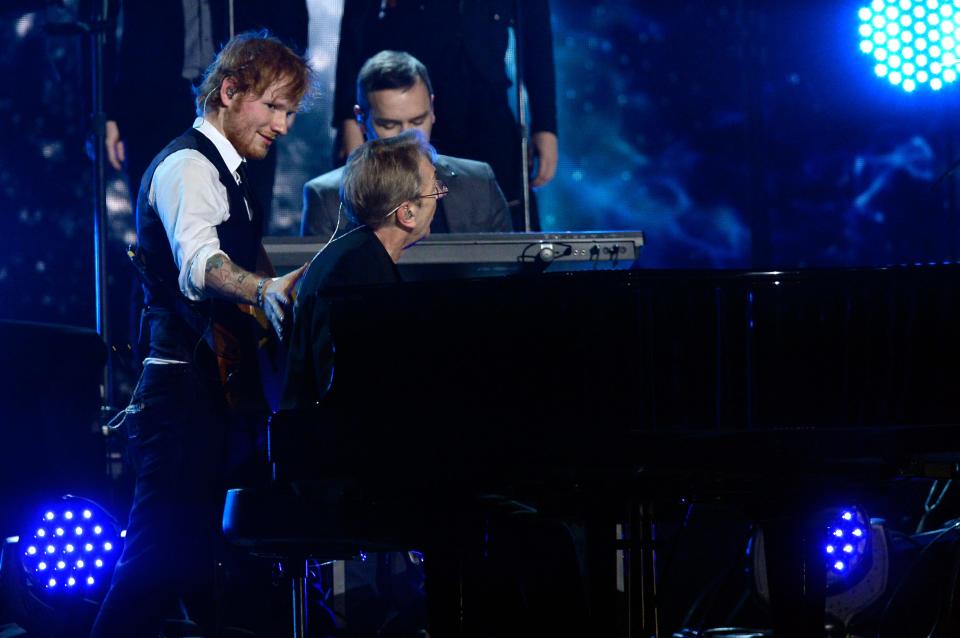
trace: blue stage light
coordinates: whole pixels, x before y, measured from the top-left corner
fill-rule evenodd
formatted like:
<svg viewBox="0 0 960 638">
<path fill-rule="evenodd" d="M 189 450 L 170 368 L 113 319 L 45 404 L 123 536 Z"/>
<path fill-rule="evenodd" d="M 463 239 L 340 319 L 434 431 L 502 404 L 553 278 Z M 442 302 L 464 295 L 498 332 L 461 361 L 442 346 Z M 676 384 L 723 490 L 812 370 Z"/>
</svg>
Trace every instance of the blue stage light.
<svg viewBox="0 0 960 638">
<path fill-rule="evenodd" d="M 941 3 L 935 0 L 875 0 L 857 10 L 859 24 L 858 28 L 860 53 L 872 57 L 875 74 L 907 92 L 911 92 L 928 87 L 935 92 L 941 90 L 945 83 L 956 82 L 960 61 L 960 44 L 953 34 L 960 31 L 960 11 L 950 3 Z M 900 68 L 902 62 L 915 60 L 914 64 Z M 916 67 L 926 67 L 922 73 L 916 71 Z M 895 72 L 888 72 L 892 69 L 901 69 Z"/>
<path fill-rule="evenodd" d="M 859 567 L 869 558 L 869 536 L 863 531 L 869 529 L 870 521 L 863 512 L 856 508 L 843 508 L 835 512 L 832 519 L 828 523 L 824 548 L 825 557 L 828 568 L 827 576 L 828 587 L 836 581 L 845 579 L 851 574 L 858 571 Z M 916 85 L 911 78 L 904 80 L 904 84 L 913 83 L 913 88 L 903 87 L 909 91 L 915 89 Z M 838 549 L 843 558 L 837 559 Z"/>
<path fill-rule="evenodd" d="M 836 507 L 816 513 L 817 526 L 822 528 L 823 569 L 826 573 L 826 591 L 825 610 L 828 616 L 847 623 L 858 614 L 874 605 L 883 595 L 887 587 L 890 565 L 889 548 L 886 534 L 880 521 L 871 521 L 859 507 Z M 750 558 L 755 588 L 762 602 L 770 602 L 770 586 L 767 571 L 766 541 L 763 529 L 757 529 L 746 549 Z"/>
<path fill-rule="evenodd" d="M 39 520 L 50 527 L 34 527 L 34 535 L 24 535 L 20 559 L 27 582 L 36 595 L 46 597 L 71 596 L 82 590 L 82 597 L 96 599 L 110 580 L 108 576 L 116 561 L 123 541 L 118 524 L 102 509 L 86 499 L 69 496 L 63 498 L 57 507 L 40 509 Z M 84 558 L 76 559 L 80 545 L 74 539 L 88 534 L 97 538 L 96 543 L 83 543 Z M 48 577 L 39 578 L 40 574 L 52 572 Z M 78 588 L 77 583 L 86 583 L 88 587 Z"/>
</svg>

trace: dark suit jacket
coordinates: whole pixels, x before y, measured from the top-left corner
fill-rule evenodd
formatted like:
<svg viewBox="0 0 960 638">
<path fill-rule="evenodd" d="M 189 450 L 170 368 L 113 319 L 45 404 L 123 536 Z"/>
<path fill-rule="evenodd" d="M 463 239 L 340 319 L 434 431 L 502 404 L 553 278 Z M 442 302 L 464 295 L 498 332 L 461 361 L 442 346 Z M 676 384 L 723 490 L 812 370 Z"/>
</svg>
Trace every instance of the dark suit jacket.
<svg viewBox="0 0 960 638">
<path fill-rule="evenodd" d="M 508 30 L 516 21 L 517 0 L 393 0 L 345 0 L 340 32 L 336 72 L 333 125 L 337 129 L 343 120 L 352 118 L 356 95 L 356 79 L 361 66 L 370 57 L 383 49 L 406 51 L 421 61 L 428 69 L 438 101 L 439 124 L 443 126 L 483 128 L 484 122 L 464 122 L 454 98 L 463 85 L 485 84 L 497 96 L 509 114 L 507 89 L 509 85 L 504 59 L 508 44 Z M 557 131 L 553 44 L 548 0 L 522 0 L 524 79 L 528 90 L 531 115 L 530 132 Z"/>
<path fill-rule="evenodd" d="M 471 160 L 437 155 L 437 177 L 449 187 L 449 194 L 441 200 L 450 233 L 511 232 L 512 227 L 505 199 L 488 164 Z M 339 191 L 342 178 L 343 168 L 339 168 L 306 182 L 304 189 L 304 205 L 301 234 L 305 236 L 316 235 L 327 239 L 332 235 L 340 213 L 340 225 L 338 235 L 356 225 L 340 209 Z"/>
<path fill-rule="evenodd" d="M 325 296 L 340 287 L 364 286 L 392 284 L 402 281 L 400 272 L 373 231 L 368 228 L 361 228 L 327 245 L 311 262 L 301 282 L 295 304 L 293 327 L 290 337 L 282 405 L 284 409 L 305 409 L 313 407 L 327 395 L 333 376 L 335 351 L 331 323 L 331 301 Z"/>
</svg>

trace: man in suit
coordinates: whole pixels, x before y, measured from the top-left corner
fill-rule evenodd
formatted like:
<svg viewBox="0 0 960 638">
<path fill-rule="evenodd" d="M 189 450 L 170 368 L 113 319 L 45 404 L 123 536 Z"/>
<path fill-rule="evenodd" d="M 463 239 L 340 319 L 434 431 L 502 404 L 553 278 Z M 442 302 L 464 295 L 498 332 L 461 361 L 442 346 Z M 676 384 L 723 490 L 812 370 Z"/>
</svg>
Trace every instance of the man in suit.
<svg viewBox="0 0 960 638">
<path fill-rule="evenodd" d="M 436 118 L 433 108 L 432 86 L 425 66 L 410 54 L 394 51 L 383 51 L 370 58 L 361 68 L 357 81 L 357 102 L 354 113 L 368 140 L 394 137 L 408 130 L 419 130 L 428 141 Z M 449 194 L 440 204 L 431 226 L 432 233 L 510 232 L 512 227 L 505 199 L 488 164 L 481 162 L 442 155 L 438 155 L 436 163 L 438 178 L 449 187 Z M 343 171 L 342 167 L 310 180 L 304 187 L 304 209 L 301 234 L 319 236 L 327 240 L 355 225 L 341 210 L 339 194 Z"/>
<path fill-rule="evenodd" d="M 555 174 L 558 161 L 556 94 L 550 7 L 547 0 L 344 0 L 337 57 L 333 125 L 340 133 L 340 154 L 342 158 L 362 142 L 361 133 L 352 115 L 354 79 L 364 60 L 381 50 L 402 50 L 416 57 L 430 70 L 437 95 L 436 109 L 442 116 L 433 129 L 432 143 L 443 152 L 489 163 L 508 202 L 515 230 L 525 229 L 523 201 L 523 173 L 530 169 L 521 155 L 521 132 L 511 104 L 515 98 L 505 60 L 512 31 L 523 81 L 529 100 L 530 151 L 536 162 L 529 183 L 535 189 L 547 185 Z M 541 230 L 535 205 L 531 206 L 531 230 Z"/>
</svg>

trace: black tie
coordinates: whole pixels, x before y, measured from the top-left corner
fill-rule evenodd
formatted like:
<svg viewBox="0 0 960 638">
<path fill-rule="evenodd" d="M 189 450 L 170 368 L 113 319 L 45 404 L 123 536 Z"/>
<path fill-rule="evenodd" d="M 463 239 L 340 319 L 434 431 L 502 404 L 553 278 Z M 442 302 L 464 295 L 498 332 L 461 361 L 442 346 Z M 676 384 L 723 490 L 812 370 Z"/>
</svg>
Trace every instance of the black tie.
<svg viewBox="0 0 960 638">
<path fill-rule="evenodd" d="M 240 179 L 240 186 L 245 198 L 247 198 L 249 203 L 250 195 L 246 170 L 246 162 L 241 162 L 236 170 L 237 173 Z"/>
<path fill-rule="evenodd" d="M 237 173 L 240 178 L 240 188 L 250 212 L 251 217 L 254 222 L 259 222 L 261 212 L 259 204 L 253 190 L 246 172 L 246 162 L 241 162 L 237 169 Z"/>
</svg>

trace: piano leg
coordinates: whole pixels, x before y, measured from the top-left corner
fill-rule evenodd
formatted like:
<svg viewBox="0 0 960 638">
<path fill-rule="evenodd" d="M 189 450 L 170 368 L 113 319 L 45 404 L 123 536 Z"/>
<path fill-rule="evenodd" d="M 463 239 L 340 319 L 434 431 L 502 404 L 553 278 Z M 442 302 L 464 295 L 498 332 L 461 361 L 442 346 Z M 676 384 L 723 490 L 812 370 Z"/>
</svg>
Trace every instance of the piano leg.
<svg viewBox="0 0 960 638">
<path fill-rule="evenodd" d="M 655 549 L 656 537 L 654 509 L 653 502 L 646 502 L 630 507 L 629 540 L 629 552 L 626 585 L 628 604 L 628 626 L 627 635 L 631 638 L 660 637 L 659 618 L 657 604 L 656 553 Z"/>
<path fill-rule="evenodd" d="M 825 615 L 826 572 L 821 550 L 822 538 L 826 522 L 814 515 L 801 514 L 777 518 L 764 524 L 764 540 L 774 634 L 779 638 L 810 638 L 824 635 Z"/>
<path fill-rule="evenodd" d="M 463 611 L 464 559 L 463 553 L 445 542 L 445 545 L 428 547 L 424 562 L 426 581 L 428 622 L 430 634 L 434 636 L 448 636 L 454 638 L 465 636 Z"/>
<path fill-rule="evenodd" d="M 653 609 L 653 602 L 649 597 L 652 580 L 644 580 L 643 573 L 653 565 L 652 544 L 647 545 L 650 556 L 642 557 L 641 542 L 645 532 L 637 531 L 642 528 L 640 507 L 635 503 L 614 498 L 596 503 L 587 509 L 585 520 L 588 601 L 590 625 L 595 635 L 625 638 L 649 638 L 653 632 L 644 633 L 644 613 Z M 650 539 L 654 530 L 651 519 L 645 536 Z"/>
<path fill-rule="evenodd" d="M 288 562 L 290 572 L 292 591 L 292 626 L 294 638 L 306 638 L 308 634 L 307 625 L 307 560 L 302 559 L 293 559 Z"/>
</svg>

